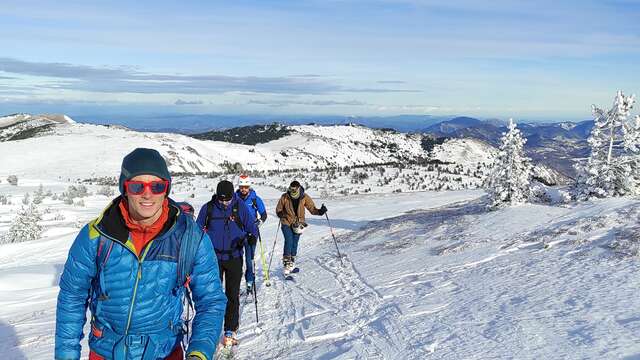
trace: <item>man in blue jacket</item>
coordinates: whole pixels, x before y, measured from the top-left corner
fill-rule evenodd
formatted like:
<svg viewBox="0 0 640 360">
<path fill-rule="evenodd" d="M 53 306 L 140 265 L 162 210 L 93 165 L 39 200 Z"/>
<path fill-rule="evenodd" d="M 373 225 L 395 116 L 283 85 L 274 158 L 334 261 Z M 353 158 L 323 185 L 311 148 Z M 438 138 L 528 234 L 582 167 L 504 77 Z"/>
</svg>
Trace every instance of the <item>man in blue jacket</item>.
<svg viewBox="0 0 640 360">
<path fill-rule="evenodd" d="M 255 219 L 245 204 L 234 193 L 233 183 L 223 180 L 218 183 L 216 193 L 209 202 L 202 206 L 197 217 L 197 224 L 206 231 L 210 238 L 218 261 L 220 280 L 224 279 L 227 302 L 224 325 L 224 335 L 223 342 L 225 346 L 237 345 L 236 332 L 239 326 L 239 294 L 243 263 L 243 249 L 246 245 L 255 246 L 256 242 L 256 232 Z"/>
<path fill-rule="evenodd" d="M 156 150 L 137 148 L 123 159 L 119 184 L 121 195 L 112 201 L 102 214 L 83 228 L 72 245 L 60 282 L 56 319 L 55 360 L 80 359 L 82 338 L 87 305 L 91 312 L 91 331 L 89 335 L 90 359 L 110 359 L 119 360 L 184 359 L 182 342 L 189 326 L 182 319 L 184 297 L 188 298 L 195 306 L 196 314 L 192 322 L 192 332 L 186 351 L 188 360 L 209 360 L 213 359 L 221 328 L 226 299 L 221 289 L 216 258 L 212 254 L 213 247 L 207 235 L 201 231 L 190 216 L 184 214 L 168 196 L 171 186 L 171 176 L 163 158 Z"/>
<path fill-rule="evenodd" d="M 245 174 L 239 175 L 238 186 L 236 194 L 247 206 L 256 219 L 256 231 L 259 232 L 259 227 L 267 220 L 267 214 L 263 200 L 261 199 L 251 187 L 252 183 L 250 177 Z M 248 243 L 245 249 L 247 253 L 245 257 L 245 262 L 246 268 L 245 273 L 245 277 L 247 292 L 250 295 L 253 291 L 253 285 L 255 277 L 255 271 L 253 267 L 253 261 L 255 254 L 256 246 L 249 246 Z M 258 232 L 255 236 L 259 236 Z"/>
</svg>

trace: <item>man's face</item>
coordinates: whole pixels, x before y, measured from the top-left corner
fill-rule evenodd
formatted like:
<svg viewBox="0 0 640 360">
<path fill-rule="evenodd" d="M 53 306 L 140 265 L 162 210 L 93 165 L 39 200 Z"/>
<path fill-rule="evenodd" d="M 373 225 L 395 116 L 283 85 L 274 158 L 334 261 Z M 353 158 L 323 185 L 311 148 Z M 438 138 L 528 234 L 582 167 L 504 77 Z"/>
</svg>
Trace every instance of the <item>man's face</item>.
<svg viewBox="0 0 640 360">
<path fill-rule="evenodd" d="M 248 195 L 250 191 L 250 187 L 248 186 L 239 186 L 239 189 L 242 196 L 246 196 Z"/>
<path fill-rule="evenodd" d="M 130 215 L 134 220 L 144 222 L 154 221 L 160 216 L 164 199 L 166 195 L 166 187 L 164 192 L 155 195 L 149 186 L 145 186 L 141 194 L 134 194 L 129 191 L 129 189 L 126 189 L 126 193 L 128 200 L 128 206 Z M 162 181 L 162 179 L 153 175 L 140 175 L 131 179 L 130 181 L 137 181 L 145 183 L 148 183 L 156 181 Z"/>
<path fill-rule="evenodd" d="M 232 200 L 230 199 L 228 200 L 220 199 L 218 200 L 221 205 L 226 209 L 231 203 Z"/>
</svg>

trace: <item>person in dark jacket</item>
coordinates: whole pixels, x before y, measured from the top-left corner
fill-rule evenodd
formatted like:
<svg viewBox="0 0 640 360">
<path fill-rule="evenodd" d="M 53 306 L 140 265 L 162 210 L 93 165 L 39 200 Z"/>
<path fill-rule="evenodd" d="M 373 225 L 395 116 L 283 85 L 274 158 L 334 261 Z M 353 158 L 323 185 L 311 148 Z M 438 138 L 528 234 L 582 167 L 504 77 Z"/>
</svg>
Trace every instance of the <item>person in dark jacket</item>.
<svg viewBox="0 0 640 360">
<path fill-rule="evenodd" d="M 255 219 L 245 204 L 234 193 L 234 188 L 231 182 L 224 180 L 218 183 L 216 193 L 209 202 L 202 206 L 197 217 L 197 224 L 206 231 L 211 239 L 218 260 L 220 280 L 225 282 L 225 291 L 228 301 L 225 314 L 223 343 L 227 346 L 237 344 L 236 332 L 239 326 L 239 293 L 243 267 L 243 250 L 245 246 L 256 246 L 256 232 Z"/>
<path fill-rule="evenodd" d="M 323 205 L 318 209 L 309 195 L 304 192 L 304 189 L 299 182 L 294 180 L 291 183 L 286 193 L 282 194 L 276 208 L 276 214 L 280 219 L 282 232 L 284 236 L 283 265 L 285 274 L 288 274 L 295 266 L 295 258 L 297 255 L 297 251 L 299 239 L 302 233 L 307 226 L 305 219 L 305 209 L 314 215 L 318 215 L 323 216 L 328 209 Z"/>
<path fill-rule="evenodd" d="M 256 218 L 256 236 L 259 236 L 259 227 L 267 220 L 267 212 L 263 201 L 251 187 L 252 183 L 250 177 L 247 175 L 243 174 L 239 176 L 238 187 L 236 194 L 247 206 L 249 210 Z M 255 270 L 253 267 L 253 260 L 255 256 L 256 246 L 251 247 L 247 245 L 246 249 L 245 262 L 246 267 L 245 274 L 246 289 L 248 294 L 253 292 L 253 285 L 255 278 Z M 263 268 L 266 268 L 266 264 L 263 256 L 262 260 L 264 265 Z M 260 245 L 262 251 L 262 242 Z"/>
<path fill-rule="evenodd" d="M 121 195 L 112 201 L 102 214 L 83 228 L 73 243 L 61 277 L 56 316 L 55 360 L 80 359 L 87 305 L 91 312 L 91 331 L 89 335 L 90 360 L 115 359 L 119 360 L 148 359 L 182 360 L 184 355 L 181 343 L 187 326 L 182 319 L 184 299 L 190 288 L 196 313 L 192 323 L 192 334 L 186 352 L 189 360 L 209 360 L 213 358 L 222 326 L 223 315 L 227 300 L 222 291 L 212 245 L 207 235 L 200 230 L 190 215 L 186 215 L 168 196 L 171 186 L 171 176 L 163 158 L 156 150 L 137 148 L 123 159 L 119 184 Z M 185 245 L 195 249 L 187 278 L 179 278 L 178 263 L 183 264 L 189 262 L 180 256 Z"/>
</svg>

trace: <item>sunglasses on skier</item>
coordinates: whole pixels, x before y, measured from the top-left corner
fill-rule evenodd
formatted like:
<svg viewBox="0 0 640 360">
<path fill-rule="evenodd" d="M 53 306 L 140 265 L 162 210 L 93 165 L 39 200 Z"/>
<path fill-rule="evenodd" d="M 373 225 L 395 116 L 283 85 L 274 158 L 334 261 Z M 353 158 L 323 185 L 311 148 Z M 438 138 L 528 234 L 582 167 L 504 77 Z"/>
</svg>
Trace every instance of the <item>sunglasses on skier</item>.
<svg viewBox="0 0 640 360">
<path fill-rule="evenodd" d="M 169 180 L 159 180 L 157 181 L 144 182 L 142 181 L 125 181 L 124 185 L 127 194 L 135 195 L 139 195 L 144 193 L 146 188 L 150 190 L 152 194 L 156 195 L 163 194 L 167 191 L 169 184 Z"/>
</svg>

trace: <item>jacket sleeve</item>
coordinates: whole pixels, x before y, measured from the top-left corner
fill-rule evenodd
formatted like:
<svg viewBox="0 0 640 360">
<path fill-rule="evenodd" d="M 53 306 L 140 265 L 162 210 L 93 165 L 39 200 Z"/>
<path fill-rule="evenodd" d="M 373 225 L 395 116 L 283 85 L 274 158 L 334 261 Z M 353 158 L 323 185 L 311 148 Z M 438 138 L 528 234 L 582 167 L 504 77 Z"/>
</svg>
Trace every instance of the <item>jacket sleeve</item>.
<svg viewBox="0 0 640 360">
<path fill-rule="evenodd" d="M 258 196 L 256 196 L 256 202 L 257 210 L 260 216 L 261 221 L 265 222 L 267 218 L 267 214 L 265 206 L 263 200 Z"/>
<path fill-rule="evenodd" d="M 251 234 L 257 235 L 258 231 L 255 223 L 256 217 L 255 219 L 254 211 L 250 211 L 248 206 L 242 202 L 240 204 L 241 218 L 246 234 L 252 233 Z"/>
<path fill-rule="evenodd" d="M 205 203 L 201 208 L 198 214 L 196 221 L 197 224 L 199 229 L 204 229 L 206 224 L 205 224 L 207 208 L 207 204 Z"/>
<path fill-rule="evenodd" d="M 190 286 L 196 313 L 192 326 L 193 334 L 187 350 L 187 355 L 194 355 L 202 357 L 206 360 L 212 360 L 214 355 L 221 332 L 227 300 L 226 296 L 222 290 L 219 275 L 219 270 L 213 247 L 208 235 L 204 234 L 196 255 L 196 259 L 191 277 Z M 197 231 L 195 236 L 202 236 L 202 231 Z"/>
<path fill-rule="evenodd" d="M 80 232 L 74 241 L 69 252 L 59 284 L 60 288 L 57 300 L 55 346 L 55 359 L 80 359 L 81 349 L 80 341 L 84 337 L 83 328 L 86 321 L 86 315 L 92 281 L 96 275 L 96 264 L 95 260 L 99 238 L 98 234 L 91 240 L 90 225 L 86 225 Z"/>
<path fill-rule="evenodd" d="M 304 205 L 309 212 L 314 215 L 320 215 L 319 209 L 316 208 L 314 203 L 310 196 L 306 195 L 305 194 Z"/>
<path fill-rule="evenodd" d="M 284 196 L 281 196 L 281 197 L 278 202 L 276 208 L 276 213 L 279 218 L 283 218 L 285 216 L 284 213 Z"/>
</svg>

